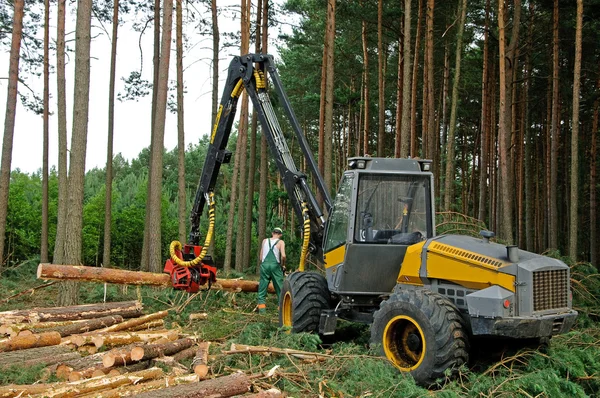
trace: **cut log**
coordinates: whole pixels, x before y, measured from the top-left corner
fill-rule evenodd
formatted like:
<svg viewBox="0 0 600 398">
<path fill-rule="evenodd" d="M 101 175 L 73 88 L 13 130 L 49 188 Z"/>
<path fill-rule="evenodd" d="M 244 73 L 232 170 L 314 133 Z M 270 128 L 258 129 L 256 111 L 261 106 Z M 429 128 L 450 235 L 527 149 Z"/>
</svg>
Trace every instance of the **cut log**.
<svg viewBox="0 0 600 398">
<path fill-rule="evenodd" d="M 56 382 L 51 384 L 43 384 L 21 385 L 14 385 L 0 386 L 0 398 L 25 397 L 36 394 L 41 394 L 56 385 Z"/>
<path fill-rule="evenodd" d="M 79 346 L 77 349 L 77 351 L 83 354 L 92 355 L 97 353 L 98 352 L 98 348 L 95 345 L 91 344 L 87 344 L 85 345 Z"/>
<path fill-rule="evenodd" d="M 135 331 L 149 331 L 161 328 L 164 328 L 165 323 L 163 319 L 159 319 L 151 321 L 136 326 L 130 327 L 126 330 L 130 332 Z"/>
<path fill-rule="evenodd" d="M 208 319 L 208 314 L 206 313 L 193 313 L 189 315 L 189 319 L 190 321 L 199 320 L 204 320 Z"/>
<path fill-rule="evenodd" d="M 106 327 L 98 331 L 102 333 L 110 332 L 123 331 L 143 324 L 147 322 L 159 319 L 163 319 L 168 315 L 168 311 L 162 311 L 147 315 L 146 315 L 133 319 Z"/>
<path fill-rule="evenodd" d="M 42 364 L 45 366 L 49 366 L 61 362 L 67 361 L 81 357 L 79 353 L 73 352 L 65 347 L 61 346 L 46 346 L 48 347 L 35 348 L 13 351 L 0 354 L 0 370 L 8 368 L 12 366 L 18 366 L 24 368 Z"/>
<path fill-rule="evenodd" d="M 229 351 L 221 351 L 225 354 L 254 353 L 271 353 L 285 355 L 290 355 L 300 359 L 323 360 L 333 358 L 332 355 L 289 349 L 285 349 L 274 347 L 254 346 L 232 343 Z"/>
<path fill-rule="evenodd" d="M 51 346 L 60 344 L 61 338 L 59 332 L 48 332 L 46 333 L 35 334 L 24 336 L 17 336 L 2 343 L 0 343 L 0 352 L 5 352 L 40 347 Z"/>
<path fill-rule="evenodd" d="M 46 388 L 41 391 L 37 387 L 35 393 L 29 392 L 29 386 L 24 386 L 23 395 L 32 394 L 40 394 L 45 397 L 53 397 L 55 398 L 70 397 L 91 393 L 95 391 L 115 388 L 119 386 L 137 383 L 146 380 L 153 380 L 164 376 L 163 371 L 159 368 L 153 368 L 145 370 L 111 377 L 102 376 L 73 382 L 63 383 L 45 384 Z"/>
<path fill-rule="evenodd" d="M 91 304 L 61 307 L 43 308 L 36 308 L 29 310 L 19 310 L 0 312 L 0 321 L 2 324 L 23 323 L 36 323 L 54 321 L 66 321 L 82 319 L 92 319 L 105 316 L 114 315 L 119 315 L 125 318 L 137 317 L 142 315 L 142 304 L 137 301 L 130 301 L 126 302 L 119 302 Z"/>
<path fill-rule="evenodd" d="M 204 379 L 207 375 L 209 370 L 208 365 L 208 356 L 209 352 L 210 342 L 201 342 L 197 350 L 196 354 L 192 363 L 194 373 L 198 375 L 200 379 Z"/>
<path fill-rule="evenodd" d="M 114 373 L 112 375 L 129 373 L 138 371 L 146 369 L 150 367 L 151 363 L 150 361 L 144 361 L 126 367 L 112 368 L 105 368 L 101 362 L 89 368 L 75 371 L 72 371 L 69 375 L 69 381 L 76 381 L 93 377 L 108 375 L 112 372 Z"/>
<path fill-rule="evenodd" d="M 95 267 L 68 265 L 47 264 L 42 263 L 38 266 L 37 277 L 39 279 L 75 280 L 93 282 L 133 285 L 150 285 L 167 287 L 171 286 L 171 280 L 169 275 L 162 273 L 155 273 L 136 271 L 132 271 L 102 267 Z"/>
<path fill-rule="evenodd" d="M 251 384 L 250 378 L 246 375 L 242 373 L 236 373 L 231 375 L 205 380 L 198 383 L 184 384 L 176 386 L 138 394 L 138 398 L 177 398 L 200 397 L 212 397 L 216 398 L 223 397 L 230 397 L 248 392 L 250 388 Z"/>
<path fill-rule="evenodd" d="M 119 315 L 113 315 L 87 320 L 75 324 L 59 326 L 53 328 L 43 329 L 32 328 L 33 332 L 50 331 L 55 331 L 60 333 L 61 337 L 69 336 L 69 335 L 85 333 L 123 322 L 123 317 Z"/>
<path fill-rule="evenodd" d="M 195 356 L 197 351 L 197 347 L 191 346 L 193 347 L 188 348 L 177 353 L 176 353 L 173 357 L 176 362 L 180 362 L 186 359 L 191 358 Z"/>
<path fill-rule="evenodd" d="M 179 338 L 179 330 L 168 330 L 164 329 L 162 330 L 143 332 L 117 332 L 95 335 L 79 336 L 71 340 L 77 345 L 89 341 L 99 348 L 103 346 L 120 346 L 140 342 L 150 343 L 159 339 L 165 338 L 169 341 L 173 341 Z"/>
<path fill-rule="evenodd" d="M 198 381 L 197 375 L 185 375 L 176 377 L 170 376 L 162 379 L 149 381 L 132 385 L 122 386 L 114 389 L 103 391 L 99 391 L 91 394 L 81 395 L 80 398 L 114 398 L 126 396 L 134 396 L 143 392 L 146 392 L 162 388 L 175 386 L 177 385 L 189 383 L 194 383 Z"/>
<path fill-rule="evenodd" d="M 150 285 L 168 287 L 172 286 L 170 276 L 163 273 L 155 273 L 136 271 L 131 271 L 101 267 L 93 267 L 70 265 L 46 264 L 41 264 L 38 266 L 37 277 L 41 279 L 74 280 L 92 282 L 121 284 L 132 285 Z M 237 279 L 220 279 L 210 288 L 251 292 L 258 292 L 258 281 L 254 281 Z M 268 293 L 276 293 L 271 282 L 268 288 Z"/>
<path fill-rule="evenodd" d="M 132 363 L 131 356 L 131 348 L 121 348 L 119 349 L 114 349 L 103 355 L 102 359 L 103 367 L 108 368 L 128 365 Z"/>
<path fill-rule="evenodd" d="M 172 355 L 192 346 L 194 344 L 194 340 L 190 338 L 184 338 L 178 340 L 161 344 L 154 344 L 135 347 L 131 351 L 130 356 L 132 360 L 137 361 L 150 359 L 159 357 L 160 356 L 165 356 Z"/>
<path fill-rule="evenodd" d="M 63 326 L 72 325 L 78 323 L 85 322 L 88 320 L 75 320 L 73 321 L 50 322 L 32 323 L 20 323 L 12 324 L 0 325 L 0 335 L 4 334 L 13 337 L 17 335 L 22 330 L 31 330 L 36 333 L 40 333 L 44 331 L 50 331 L 54 330 L 59 327 Z"/>
</svg>

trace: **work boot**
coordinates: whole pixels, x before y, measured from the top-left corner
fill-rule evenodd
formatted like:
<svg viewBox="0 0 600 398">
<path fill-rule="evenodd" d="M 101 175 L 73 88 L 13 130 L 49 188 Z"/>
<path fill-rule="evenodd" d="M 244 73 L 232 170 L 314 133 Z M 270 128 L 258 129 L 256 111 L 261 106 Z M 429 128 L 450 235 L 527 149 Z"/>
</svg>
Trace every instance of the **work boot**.
<svg viewBox="0 0 600 398">
<path fill-rule="evenodd" d="M 266 304 L 259 304 L 258 303 L 257 308 L 259 314 L 263 314 L 266 313 Z"/>
</svg>

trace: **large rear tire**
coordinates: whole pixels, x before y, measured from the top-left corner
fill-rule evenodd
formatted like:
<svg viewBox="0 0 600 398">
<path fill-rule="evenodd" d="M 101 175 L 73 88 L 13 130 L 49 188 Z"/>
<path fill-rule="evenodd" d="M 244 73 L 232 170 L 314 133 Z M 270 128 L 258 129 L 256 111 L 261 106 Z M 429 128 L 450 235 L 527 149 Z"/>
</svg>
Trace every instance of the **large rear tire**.
<svg viewBox="0 0 600 398">
<path fill-rule="evenodd" d="M 318 332 L 320 319 L 321 311 L 329 308 L 330 299 L 330 295 L 325 278 L 319 274 L 311 272 L 294 272 L 287 277 L 284 281 L 280 297 L 279 310 L 279 322 L 280 326 L 288 326 L 293 333 L 305 332 Z"/>
<path fill-rule="evenodd" d="M 444 376 L 447 369 L 454 373 L 460 366 L 468 361 L 469 343 L 464 323 L 456 308 L 449 300 L 426 289 L 417 289 L 413 290 L 401 290 L 391 295 L 389 299 L 382 302 L 379 309 L 374 315 L 374 321 L 371 328 L 371 344 L 380 345 L 384 355 L 402 372 L 410 373 L 418 384 L 428 386 L 435 384 L 436 380 Z"/>
</svg>

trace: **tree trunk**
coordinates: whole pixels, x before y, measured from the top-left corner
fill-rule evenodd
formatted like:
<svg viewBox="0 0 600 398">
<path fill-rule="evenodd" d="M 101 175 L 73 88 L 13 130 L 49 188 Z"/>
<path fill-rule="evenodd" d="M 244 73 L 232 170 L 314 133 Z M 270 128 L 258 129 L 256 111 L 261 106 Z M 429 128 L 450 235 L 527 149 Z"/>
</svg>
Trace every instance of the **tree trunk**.
<svg viewBox="0 0 600 398">
<path fill-rule="evenodd" d="M 578 191 L 579 187 L 578 178 L 579 174 L 578 169 L 579 155 L 578 151 L 579 129 L 579 111 L 580 89 L 580 80 L 582 49 L 582 30 L 583 8 L 583 0 L 577 0 L 577 12 L 575 50 L 574 83 L 573 84 L 573 114 L 571 144 L 571 172 L 570 215 L 569 254 L 574 261 L 577 261 L 577 257 L 578 229 L 579 225 L 578 220 Z"/>
<path fill-rule="evenodd" d="M 211 127 L 215 124 L 218 107 L 218 98 L 219 90 L 218 86 L 219 70 L 219 45 L 220 37 L 218 25 L 218 19 L 217 0 L 211 0 L 212 36 L 213 41 L 212 74 L 212 112 Z"/>
<path fill-rule="evenodd" d="M 529 5 L 529 22 L 524 65 L 525 76 L 524 91 L 524 132 L 524 147 L 525 211 L 525 249 L 532 252 L 535 250 L 535 218 L 534 203 L 536 203 L 536 189 L 534 185 L 535 165 L 533 156 L 535 152 L 535 142 L 532 129 L 530 125 L 529 93 L 531 85 L 531 55 L 533 39 L 534 17 L 534 6 L 532 2 Z"/>
<path fill-rule="evenodd" d="M 598 226 L 597 213 L 597 185 L 597 141 L 600 107 L 600 98 L 596 98 L 594 102 L 592 128 L 591 134 L 590 157 L 590 191 L 589 202 L 590 210 L 590 261 L 593 265 L 598 266 L 597 262 L 598 258 L 597 231 Z M 600 78 L 599 76 L 596 87 L 600 90 Z"/>
<path fill-rule="evenodd" d="M 131 345 L 137 343 L 149 344 L 156 341 L 163 340 L 173 341 L 179 339 L 179 331 L 175 330 L 165 330 L 161 330 L 140 332 L 126 331 L 116 331 L 104 333 L 104 330 L 98 330 L 91 333 L 74 336 L 69 340 L 74 344 L 80 347 L 87 344 L 93 344 L 96 348 Z"/>
<path fill-rule="evenodd" d="M 397 82 L 396 111 L 394 146 L 394 157 L 399 158 L 400 157 L 402 141 L 402 111 L 404 107 L 403 97 L 404 99 L 403 91 L 404 87 L 403 83 L 404 79 L 404 43 L 401 36 L 398 39 L 398 59 Z M 350 138 L 352 117 L 349 105 L 348 120 L 348 131 L 349 141 L 351 142 Z M 401 32 L 405 32 L 403 28 L 405 21 L 402 19 L 400 23 L 401 27 Z M 349 156 L 349 151 L 347 153 Z"/>
<path fill-rule="evenodd" d="M 235 270 L 241 273 L 247 265 L 244 261 L 245 230 L 244 225 L 245 219 L 244 215 L 246 199 L 246 185 L 245 180 L 247 177 L 248 134 L 249 104 L 249 98 L 245 90 L 242 96 L 242 100 L 240 116 L 238 128 L 238 138 L 236 151 L 239 158 L 239 174 L 238 178 L 240 182 L 238 188 L 238 197 L 236 203 L 237 209 L 235 263 Z M 249 53 L 250 31 L 250 21 L 251 7 L 250 0 L 242 0 L 242 19 L 241 24 L 242 40 L 241 51 L 243 55 Z M 230 228 L 234 227 L 231 224 Z"/>
<path fill-rule="evenodd" d="M 410 157 L 417 157 L 419 153 L 418 152 L 417 125 L 417 94 L 418 86 L 417 88 L 418 78 L 419 64 L 420 46 L 421 36 L 422 18 L 423 8 L 422 4 L 423 0 L 419 0 L 418 5 L 418 12 L 416 34 L 415 42 L 414 59 L 412 78 L 411 107 L 410 112 L 411 117 L 410 149 Z"/>
<path fill-rule="evenodd" d="M 385 87 L 384 72 L 385 68 L 384 63 L 386 63 L 383 48 L 383 29 L 382 25 L 383 15 L 383 0 L 378 0 L 378 13 L 377 11 L 378 18 L 377 29 L 378 43 L 377 47 L 378 51 L 378 126 L 377 149 L 377 157 L 385 157 L 384 151 L 385 139 Z"/>
<path fill-rule="evenodd" d="M 176 0 L 176 63 L 177 85 L 177 117 L 178 139 L 178 218 L 179 242 L 186 242 L 186 216 L 187 212 L 186 203 L 185 176 L 185 140 L 184 117 L 184 91 L 183 68 L 183 45 L 182 34 L 183 27 L 182 16 L 182 0 Z"/>
<path fill-rule="evenodd" d="M 40 262 L 49 262 L 48 245 L 48 225 L 49 221 L 48 208 L 48 180 L 49 176 L 48 163 L 49 139 L 49 27 L 50 7 L 49 0 L 44 0 L 44 66 L 43 79 L 44 83 L 43 98 L 43 150 L 42 181 L 42 222 L 41 239 Z M 0 254 L 0 265 L 2 262 L 2 257 Z"/>
<path fill-rule="evenodd" d="M 97 318 L 101 316 L 119 315 L 125 318 L 137 317 L 141 315 L 142 311 L 142 305 L 137 301 L 127 301 L 125 302 L 116 302 L 55 307 L 43 308 L 35 308 L 28 310 L 19 310 L 0 312 L 0 317 L 4 324 L 19 323 L 36 323 L 43 322 L 62 321 Z"/>
<path fill-rule="evenodd" d="M 154 391 L 138 394 L 138 398 L 177 398 L 200 397 L 206 397 L 210 396 L 217 397 L 229 397 L 243 394 L 249 391 L 251 384 L 250 379 L 244 373 L 235 373 L 230 375 L 202 381 L 198 383 L 181 384 L 177 386 L 159 389 Z"/>
<path fill-rule="evenodd" d="M 117 48 L 118 30 L 119 0 L 114 0 L 113 11 L 113 25 L 111 45 L 111 59 L 109 89 L 108 120 L 107 160 L 106 167 L 106 180 L 105 211 L 104 234 L 103 257 L 102 264 L 107 267 L 111 265 L 111 244 L 112 210 L 112 192 L 113 170 L 113 145 L 114 123 L 114 108 L 115 104 L 114 100 Z"/>
<path fill-rule="evenodd" d="M 64 337 L 76 334 L 85 333 L 117 324 L 123 322 L 123 317 L 119 315 L 109 315 L 111 316 L 100 317 L 69 325 L 60 326 L 53 328 L 36 330 L 34 327 L 33 332 L 36 333 L 55 331 L 59 333 L 61 337 Z"/>
<path fill-rule="evenodd" d="M 172 13 L 172 0 L 164 0 L 163 6 L 164 10 L 160 61 L 159 70 L 159 76 L 157 92 L 157 100 L 152 147 L 151 170 L 149 183 L 150 185 L 150 195 L 149 199 L 150 205 L 148 248 L 149 270 L 152 272 L 161 272 L 163 260 L 161 244 L 161 220 L 162 186 L 162 176 L 166 111 L 166 107 L 168 92 L 169 66 L 171 47 Z"/>
<path fill-rule="evenodd" d="M 554 0 L 553 15 L 553 63 L 552 86 L 552 112 L 550 142 L 550 171 L 549 192 L 549 212 L 548 217 L 549 221 L 548 234 L 548 246 L 552 249 L 558 249 L 558 221 L 557 198 L 557 189 L 559 130 L 559 59 L 559 4 L 558 0 Z"/>
<path fill-rule="evenodd" d="M 160 344 L 153 344 L 135 347 L 131 351 L 131 359 L 134 361 L 148 360 L 162 356 L 167 356 L 172 355 L 190 347 L 194 344 L 194 340 L 188 338 L 184 338 L 178 340 Z"/>
<path fill-rule="evenodd" d="M 454 201 L 454 194 L 453 190 L 455 180 L 454 176 L 455 172 L 454 164 L 455 160 L 455 136 L 457 120 L 458 99 L 458 95 L 461 67 L 461 61 L 463 41 L 464 28 L 466 16 L 467 0 L 460 0 L 459 12 L 460 18 L 458 24 L 458 29 L 456 41 L 457 42 L 455 64 L 455 70 L 452 91 L 452 101 L 449 130 L 447 144 L 446 174 L 445 175 L 445 198 L 444 211 L 451 211 L 451 206 Z M 465 187 L 463 185 L 463 192 Z"/>
<path fill-rule="evenodd" d="M 67 130 L 66 107 L 65 48 L 65 26 L 66 0 L 58 0 L 57 21 L 57 40 L 56 44 L 57 48 L 56 54 L 57 60 L 57 105 L 58 135 L 58 190 L 57 219 L 56 234 L 53 258 L 53 263 L 62 263 L 64 260 L 64 241 L 66 231 L 64 225 L 66 221 L 68 181 L 67 176 Z"/>
<path fill-rule="evenodd" d="M 71 144 L 71 152 L 69 164 L 68 191 L 68 211 L 65 225 L 64 260 L 67 264 L 81 264 L 82 248 L 83 198 L 89 105 L 90 69 L 91 21 L 92 0 L 79 0 L 77 10 L 76 44 L 75 57 L 75 68 L 73 114 L 73 122 Z M 59 285 L 59 293 L 58 304 L 63 306 L 76 304 L 78 300 L 78 288 L 75 282 L 66 282 Z"/>
<path fill-rule="evenodd" d="M 486 0 L 485 13 L 484 38 L 483 63 L 482 82 L 482 100 L 481 123 L 481 149 L 479 193 L 478 219 L 485 223 L 486 219 L 486 215 L 488 183 L 488 145 L 490 134 L 490 129 L 488 121 L 489 109 L 489 97 L 488 93 L 489 79 L 489 40 L 490 18 L 490 0 Z"/>
<path fill-rule="evenodd" d="M 24 0 L 14 0 L 13 29 L 11 43 L 8 86 L 7 95 L 4 132 L 0 169 L 0 272 L 6 260 L 4 256 L 4 247 L 7 216 L 11 166 L 13 141 L 16 113 L 18 80 L 20 53 L 20 48 L 22 36 L 24 9 Z"/>
<path fill-rule="evenodd" d="M 154 313 L 131 319 L 127 321 L 119 323 L 115 325 L 107 327 L 99 331 L 103 333 L 108 332 L 112 332 L 128 330 L 133 327 L 139 326 L 151 321 L 165 318 L 168 314 L 168 311 L 160 311 Z"/>
<path fill-rule="evenodd" d="M 410 155 L 410 135 L 411 101 L 411 17 L 411 0 L 404 0 L 404 28 L 403 69 L 403 88 L 402 113 L 401 140 L 400 157 L 405 158 Z"/>
<path fill-rule="evenodd" d="M 57 345 L 48 346 L 0 353 L 0 370 L 7 369 L 13 366 L 25 369 L 27 368 L 41 365 L 47 367 L 56 364 L 76 359 L 81 358 L 80 354 L 76 352 L 72 352 L 69 348 Z"/>
<path fill-rule="evenodd" d="M 330 190 L 332 189 L 332 160 L 333 118 L 334 84 L 334 64 L 335 42 L 335 24 L 336 0 L 328 0 L 327 13 L 328 13 L 327 24 L 327 46 L 328 50 L 327 57 L 327 70 L 325 116 L 325 126 L 324 159 L 325 163 L 324 168 L 324 179 L 325 187 Z"/>
<path fill-rule="evenodd" d="M 61 340 L 61 335 L 57 332 L 46 332 L 38 334 L 33 334 L 19 335 L 6 341 L 0 343 L 0 352 L 3 352 L 19 350 L 41 347 L 56 345 L 60 344 Z"/>
<path fill-rule="evenodd" d="M 434 29 L 434 12 L 435 0 L 428 0 L 427 9 L 427 35 L 426 39 L 427 43 L 427 59 L 426 66 L 428 70 L 427 73 L 427 107 L 428 111 L 426 115 L 427 119 L 427 148 L 425 153 L 427 153 L 427 158 L 432 159 L 436 165 L 437 161 L 436 140 L 435 123 L 435 109 L 434 86 L 434 41 L 433 37 Z M 439 176 L 434 177 L 439 181 Z"/>
<path fill-rule="evenodd" d="M 363 144 L 363 156 L 369 155 L 369 125 L 370 121 L 369 102 L 370 101 L 369 76 L 370 71 L 369 68 L 368 49 L 367 30 L 366 21 L 363 17 L 362 22 L 362 32 L 363 64 L 363 90 L 364 94 L 363 99 L 364 108 Z M 365 7 L 363 0 L 360 1 L 361 7 Z"/>
<path fill-rule="evenodd" d="M 259 199 L 259 204 L 258 208 L 259 218 L 257 236 L 258 234 L 258 242 L 261 242 L 261 238 L 265 237 L 267 233 L 266 221 L 267 217 L 267 195 L 268 173 L 268 159 L 267 144 L 264 132 L 261 132 L 260 163 Z M 262 49 L 263 53 L 268 53 L 268 8 L 269 0 L 263 0 L 263 7 L 262 11 L 263 15 L 262 44 Z M 257 275 L 259 272 L 259 266 L 260 260 L 257 255 Z"/>
</svg>

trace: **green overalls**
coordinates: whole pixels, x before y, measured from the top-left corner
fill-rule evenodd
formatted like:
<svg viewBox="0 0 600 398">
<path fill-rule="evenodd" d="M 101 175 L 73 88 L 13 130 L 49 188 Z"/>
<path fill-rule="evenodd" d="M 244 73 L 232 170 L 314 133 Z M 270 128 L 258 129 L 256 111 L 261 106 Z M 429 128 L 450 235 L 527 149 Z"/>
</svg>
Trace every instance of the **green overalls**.
<svg viewBox="0 0 600 398">
<path fill-rule="evenodd" d="M 270 280 L 272 280 L 277 297 L 278 303 L 284 277 L 282 268 L 275 255 L 273 249 L 279 240 L 275 241 L 271 246 L 271 239 L 268 239 L 269 251 L 260 266 L 260 276 L 258 292 L 258 306 L 259 312 L 264 312 L 268 286 Z"/>
</svg>

